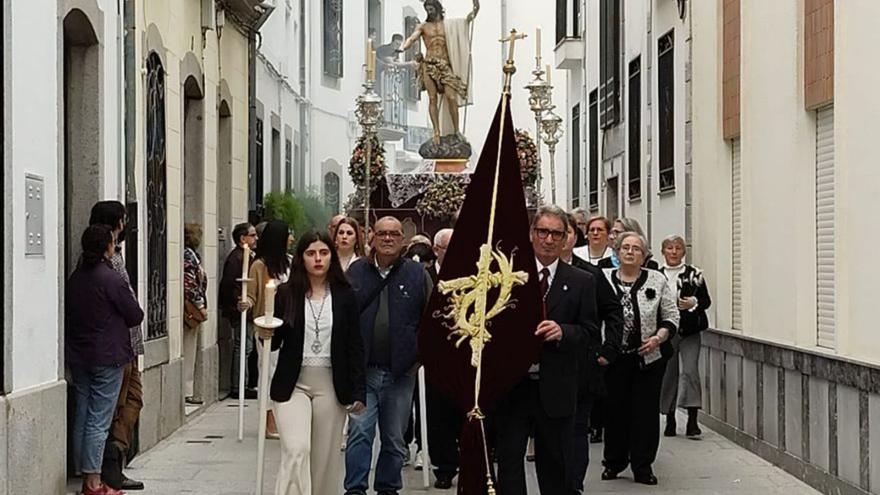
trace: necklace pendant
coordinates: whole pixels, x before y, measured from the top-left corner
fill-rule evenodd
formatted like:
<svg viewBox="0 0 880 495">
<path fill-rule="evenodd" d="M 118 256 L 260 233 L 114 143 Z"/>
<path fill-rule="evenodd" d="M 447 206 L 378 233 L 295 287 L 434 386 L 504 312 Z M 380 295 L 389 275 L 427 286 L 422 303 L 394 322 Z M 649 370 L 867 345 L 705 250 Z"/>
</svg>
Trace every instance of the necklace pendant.
<svg viewBox="0 0 880 495">
<path fill-rule="evenodd" d="M 323 346 L 316 338 L 311 345 L 311 349 L 313 353 L 317 354 L 321 352 L 323 348 Z"/>
</svg>

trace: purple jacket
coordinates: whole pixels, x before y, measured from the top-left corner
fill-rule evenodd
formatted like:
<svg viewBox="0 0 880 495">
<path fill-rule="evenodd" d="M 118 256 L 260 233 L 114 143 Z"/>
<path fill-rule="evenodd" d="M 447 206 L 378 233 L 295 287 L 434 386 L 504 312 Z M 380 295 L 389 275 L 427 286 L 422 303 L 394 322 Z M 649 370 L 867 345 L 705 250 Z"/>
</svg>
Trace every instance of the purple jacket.
<svg viewBox="0 0 880 495">
<path fill-rule="evenodd" d="M 69 279 L 66 287 L 65 314 L 65 352 L 67 363 L 71 365 L 106 366 L 119 366 L 127 364 L 135 358 L 129 329 L 140 324 L 143 320 L 144 314 L 129 287 L 120 275 L 114 271 L 109 262 L 103 262 L 93 267 L 78 267 Z"/>
</svg>

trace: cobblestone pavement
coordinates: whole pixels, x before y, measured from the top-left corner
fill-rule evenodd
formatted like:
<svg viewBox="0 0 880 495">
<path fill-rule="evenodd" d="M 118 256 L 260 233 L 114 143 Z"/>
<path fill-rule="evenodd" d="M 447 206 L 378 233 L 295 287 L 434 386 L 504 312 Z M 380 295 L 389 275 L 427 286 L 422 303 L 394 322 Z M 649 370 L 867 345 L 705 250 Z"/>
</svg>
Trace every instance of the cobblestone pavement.
<svg viewBox="0 0 880 495">
<path fill-rule="evenodd" d="M 247 403 L 245 441 L 237 443 L 237 414 L 234 401 L 223 401 L 192 417 L 188 424 L 173 435 L 134 460 L 127 472 L 132 478 L 146 482 L 146 491 L 133 493 L 160 494 L 241 495 L 254 493 L 256 454 L 257 404 L 255 400 Z M 586 493 L 721 494 L 802 494 L 818 493 L 788 474 L 704 427 L 703 439 L 692 441 L 681 436 L 669 439 L 663 438 L 655 471 L 661 483 L 656 488 L 633 484 L 629 471 L 624 473 L 625 478 L 609 482 L 599 481 L 601 445 L 592 445 L 591 458 L 597 462 L 591 464 L 588 474 Z M 265 494 L 273 493 L 274 476 L 280 457 L 278 441 L 267 440 Z M 454 490 L 422 489 L 422 474 L 407 466 L 404 494 L 434 493 L 454 494 Z M 528 463 L 530 493 L 538 494 L 533 463 Z M 679 426 L 683 425 L 686 418 L 680 417 Z"/>
</svg>

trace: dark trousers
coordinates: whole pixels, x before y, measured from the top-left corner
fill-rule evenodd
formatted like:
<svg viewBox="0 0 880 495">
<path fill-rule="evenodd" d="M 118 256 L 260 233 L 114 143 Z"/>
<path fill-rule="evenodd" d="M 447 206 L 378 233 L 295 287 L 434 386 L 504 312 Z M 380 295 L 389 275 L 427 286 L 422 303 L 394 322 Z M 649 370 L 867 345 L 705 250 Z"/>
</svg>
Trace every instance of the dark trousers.
<svg viewBox="0 0 880 495">
<path fill-rule="evenodd" d="M 572 475 L 573 493 L 583 493 L 584 483 L 589 463 L 589 432 L 591 425 L 591 416 L 593 408 L 593 402 L 595 398 L 593 394 L 585 392 L 579 399 L 574 421 L 573 445 L 570 468 Z"/>
<path fill-rule="evenodd" d="M 604 403 L 605 399 L 604 394 L 600 396 L 594 396 L 592 411 L 590 418 L 590 428 L 594 429 L 603 430 L 605 423 L 605 407 Z"/>
<path fill-rule="evenodd" d="M 127 452 L 132 442 L 135 425 L 138 420 L 140 412 L 143 406 L 143 390 L 140 373 L 138 369 L 137 359 L 125 366 L 122 384 L 110 430 L 110 439 L 118 444 L 123 452 Z"/>
<path fill-rule="evenodd" d="M 642 368 L 640 366 L 641 358 L 634 354 L 621 355 L 610 367 L 606 375 L 607 392 L 606 401 L 606 419 L 604 445 L 604 464 L 606 468 L 616 472 L 623 471 L 629 464 L 634 474 L 639 475 L 652 474 L 652 465 L 656 458 L 660 436 L 659 398 L 666 362 L 661 360 Z"/>
<path fill-rule="evenodd" d="M 496 455 L 498 463 L 498 486 L 500 495 L 527 495 L 524 461 L 530 429 L 530 424 L 534 424 L 535 442 L 535 463 L 540 493 L 544 495 L 559 495 L 567 493 L 571 488 L 570 459 L 571 455 L 574 415 L 555 419 L 548 417 L 541 404 L 539 393 L 538 381 L 526 378 L 512 390 L 499 406 L 496 418 L 497 436 Z"/>
<path fill-rule="evenodd" d="M 421 418 L 419 398 L 419 384 L 417 379 L 413 392 L 413 395 L 409 410 L 409 414 L 407 422 L 407 427 L 404 433 L 404 441 L 408 447 L 415 440 L 417 447 L 417 451 L 421 452 L 422 448 L 421 427 Z"/>
<path fill-rule="evenodd" d="M 462 428 L 463 414 L 459 412 L 454 402 L 429 383 L 426 386 L 427 420 L 429 455 L 432 464 L 436 467 L 435 476 L 446 475 L 452 477 L 457 473 L 459 461 L 459 450 L 458 441 Z"/>
</svg>

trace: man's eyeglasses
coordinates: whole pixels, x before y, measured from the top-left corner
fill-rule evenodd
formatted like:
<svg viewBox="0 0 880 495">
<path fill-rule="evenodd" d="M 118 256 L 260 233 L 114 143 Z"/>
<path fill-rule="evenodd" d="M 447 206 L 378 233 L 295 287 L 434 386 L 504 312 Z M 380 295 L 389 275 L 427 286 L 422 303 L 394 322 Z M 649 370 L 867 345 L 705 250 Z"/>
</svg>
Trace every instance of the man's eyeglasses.
<svg viewBox="0 0 880 495">
<path fill-rule="evenodd" d="M 256 238 L 257 237 L 257 233 L 255 232 L 253 233 L 249 233 L 245 234 L 245 237 L 252 237 Z"/>
<path fill-rule="evenodd" d="M 534 231 L 539 239 L 547 239 L 549 235 L 553 241 L 557 241 L 562 240 L 566 233 L 567 232 L 556 230 L 547 229 L 541 228 L 535 228 Z"/>
<path fill-rule="evenodd" d="M 401 232 L 397 231 L 377 231 L 375 234 L 376 237 L 383 238 L 388 238 L 388 237 L 396 239 L 401 238 L 403 234 Z"/>
</svg>

